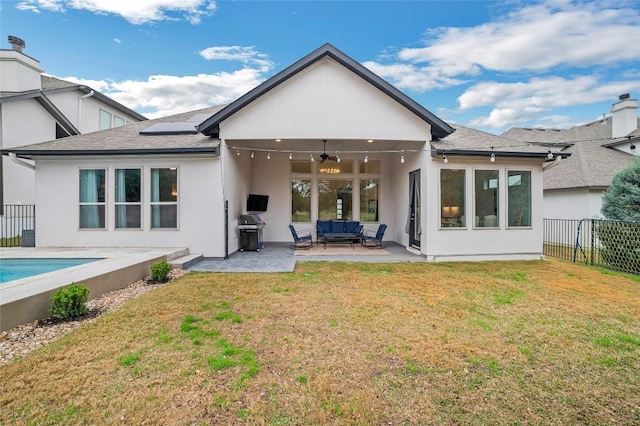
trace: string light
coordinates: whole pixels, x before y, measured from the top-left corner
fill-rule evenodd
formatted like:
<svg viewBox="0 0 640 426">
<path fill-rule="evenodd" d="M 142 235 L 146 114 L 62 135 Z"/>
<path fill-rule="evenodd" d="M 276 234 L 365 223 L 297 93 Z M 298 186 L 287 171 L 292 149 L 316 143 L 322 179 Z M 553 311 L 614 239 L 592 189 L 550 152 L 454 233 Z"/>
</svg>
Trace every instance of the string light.
<svg viewBox="0 0 640 426">
<path fill-rule="evenodd" d="M 364 163 L 368 163 L 368 155 L 365 155 L 364 162 Z"/>
<path fill-rule="evenodd" d="M 401 151 L 400 161 L 402 165 L 403 163 L 404 165 L 405 160 L 403 152 L 405 151 Z"/>
<path fill-rule="evenodd" d="M 310 154 L 310 161 L 313 162 L 314 162 L 314 158 L 312 154 Z"/>
<path fill-rule="evenodd" d="M 267 152 L 267 160 L 270 160 L 271 156 L 270 152 Z"/>
<path fill-rule="evenodd" d="M 255 156 L 253 151 L 252 151 L 250 156 L 252 160 L 254 157 Z"/>
<path fill-rule="evenodd" d="M 238 148 L 236 146 L 236 155 L 239 156 L 240 156 L 240 152 Z"/>
<path fill-rule="evenodd" d="M 446 155 L 444 153 L 443 156 L 443 161 L 446 165 L 449 161 Z"/>
<path fill-rule="evenodd" d="M 292 160 L 293 158 L 293 156 L 291 152 L 289 154 L 289 160 Z"/>
<path fill-rule="evenodd" d="M 336 162 L 340 163 L 341 161 L 341 160 L 338 153 L 336 151 Z"/>
<path fill-rule="evenodd" d="M 496 161 L 495 152 L 494 154 L 493 149 L 495 148 L 491 147 L 492 153 L 491 152 L 490 162 L 492 162 L 492 163 Z"/>
<path fill-rule="evenodd" d="M 553 153 L 549 150 L 548 151 L 547 158 L 549 159 L 553 159 L 554 157 Z"/>
</svg>

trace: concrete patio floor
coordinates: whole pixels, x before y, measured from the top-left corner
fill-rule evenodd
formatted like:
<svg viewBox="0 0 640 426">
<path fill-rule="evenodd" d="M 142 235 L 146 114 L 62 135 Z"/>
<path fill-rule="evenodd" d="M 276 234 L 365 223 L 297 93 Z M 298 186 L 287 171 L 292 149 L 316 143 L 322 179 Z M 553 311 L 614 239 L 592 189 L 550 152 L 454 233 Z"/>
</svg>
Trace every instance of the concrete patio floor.
<svg viewBox="0 0 640 426">
<path fill-rule="evenodd" d="M 266 242 L 265 247 L 258 252 L 254 251 L 236 252 L 230 255 L 228 259 L 206 258 L 186 269 L 190 271 L 217 272 L 292 272 L 297 261 L 350 262 L 426 262 L 426 257 L 412 253 L 404 246 L 391 242 L 385 243 L 384 248 L 389 254 L 346 255 L 294 256 L 294 250 L 289 243 L 270 243 Z M 373 254 L 377 249 L 371 248 Z"/>
</svg>

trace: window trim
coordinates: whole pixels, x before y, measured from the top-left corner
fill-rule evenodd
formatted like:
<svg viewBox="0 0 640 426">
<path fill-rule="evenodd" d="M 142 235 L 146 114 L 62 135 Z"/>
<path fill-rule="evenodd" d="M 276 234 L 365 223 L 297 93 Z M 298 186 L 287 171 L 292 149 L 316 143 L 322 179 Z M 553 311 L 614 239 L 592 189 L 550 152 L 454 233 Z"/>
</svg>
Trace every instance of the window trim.
<svg viewBox="0 0 640 426">
<path fill-rule="evenodd" d="M 503 222 L 501 204 L 503 186 L 503 168 L 483 168 L 473 168 L 472 185 L 473 191 L 472 195 L 473 207 L 473 230 L 499 230 L 503 228 Z M 476 171 L 494 172 L 497 172 L 497 177 L 498 181 L 496 189 L 497 201 L 496 210 L 496 226 L 489 227 L 487 226 L 475 226 L 475 217 L 477 216 L 477 206 L 476 183 Z"/>
<path fill-rule="evenodd" d="M 149 212 L 148 210 L 149 218 L 149 231 L 178 231 L 180 228 L 180 213 L 179 209 L 180 199 L 180 167 L 175 165 L 170 165 L 168 166 L 150 166 L 149 169 Z M 153 180 L 152 176 L 155 169 L 167 169 L 176 171 L 176 201 L 158 201 L 156 202 L 152 201 L 153 187 Z M 176 205 L 176 227 L 153 227 L 153 206 L 171 205 Z"/>
<path fill-rule="evenodd" d="M 78 212 L 77 222 L 79 231 L 105 231 L 109 229 L 108 211 L 107 207 L 109 199 L 109 169 L 106 167 L 92 167 L 82 167 L 78 168 L 78 208 L 77 212 Z M 80 176 L 82 171 L 88 171 L 91 170 L 95 171 L 102 170 L 104 173 L 104 201 L 86 202 L 81 201 L 81 187 Z M 94 206 L 103 207 L 104 223 L 104 227 L 81 227 L 81 206 Z"/>
<path fill-rule="evenodd" d="M 532 187 L 533 173 L 531 170 L 517 169 L 506 169 L 505 174 L 506 178 L 505 180 L 507 184 L 505 196 L 506 200 L 506 213 L 505 228 L 508 230 L 525 230 L 533 228 L 533 194 Z M 529 175 L 529 225 L 509 225 L 509 184 L 508 186 L 509 173 L 513 173 L 528 173 Z"/>
<path fill-rule="evenodd" d="M 462 168 L 453 166 L 441 167 L 438 174 L 438 229 L 447 231 L 456 230 L 467 230 L 469 227 L 469 220 L 467 212 L 468 180 L 468 170 L 466 167 Z M 465 224 L 460 226 L 443 226 L 443 207 L 445 207 L 442 203 L 442 170 L 460 170 L 464 172 L 463 185 L 465 191 L 462 199 L 464 203 L 464 208 Z"/>
<path fill-rule="evenodd" d="M 144 183 L 143 174 L 144 172 L 142 167 L 128 167 L 114 167 L 114 195 L 113 200 L 114 226 L 114 230 L 121 231 L 143 230 L 145 225 L 144 216 L 143 200 L 144 196 Z M 128 202 L 124 201 L 120 202 L 117 201 L 118 198 L 116 192 L 118 188 L 117 184 L 118 174 L 118 170 L 139 170 L 140 174 L 139 191 L 140 193 L 139 202 Z M 134 206 L 137 205 L 140 207 L 140 227 L 118 227 L 117 214 L 117 206 Z"/>
</svg>

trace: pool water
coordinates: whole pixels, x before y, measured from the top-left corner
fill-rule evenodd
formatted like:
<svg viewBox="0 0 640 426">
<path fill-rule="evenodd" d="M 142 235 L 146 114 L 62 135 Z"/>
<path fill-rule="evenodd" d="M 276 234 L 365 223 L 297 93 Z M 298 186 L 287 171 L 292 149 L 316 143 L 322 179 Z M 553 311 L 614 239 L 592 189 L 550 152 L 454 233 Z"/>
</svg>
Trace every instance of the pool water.
<svg viewBox="0 0 640 426">
<path fill-rule="evenodd" d="M 49 272 L 80 265 L 103 259 L 99 258 L 33 258 L 26 259 L 4 259 L 0 260 L 0 284 Z"/>
</svg>

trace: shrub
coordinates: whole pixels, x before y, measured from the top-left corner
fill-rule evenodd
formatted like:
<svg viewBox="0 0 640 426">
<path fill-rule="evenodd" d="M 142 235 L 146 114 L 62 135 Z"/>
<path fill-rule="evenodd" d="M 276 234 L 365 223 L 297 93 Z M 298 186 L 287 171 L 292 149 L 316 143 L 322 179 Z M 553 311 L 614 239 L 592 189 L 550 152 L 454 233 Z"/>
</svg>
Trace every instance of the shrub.
<svg viewBox="0 0 640 426">
<path fill-rule="evenodd" d="M 87 300 L 89 292 L 88 288 L 81 284 L 72 284 L 68 287 L 59 289 L 53 295 L 51 299 L 51 314 L 56 318 L 61 319 L 65 319 L 84 315 L 87 311 Z"/>
<path fill-rule="evenodd" d="M 151 270 L 151 276 L 152 280 L 159 282 L 166 282 L 168 279 L 168 273 L 172 270 L 172 266 L 164 259 L 163 260 L 152 265 Z"/>
</svg>

